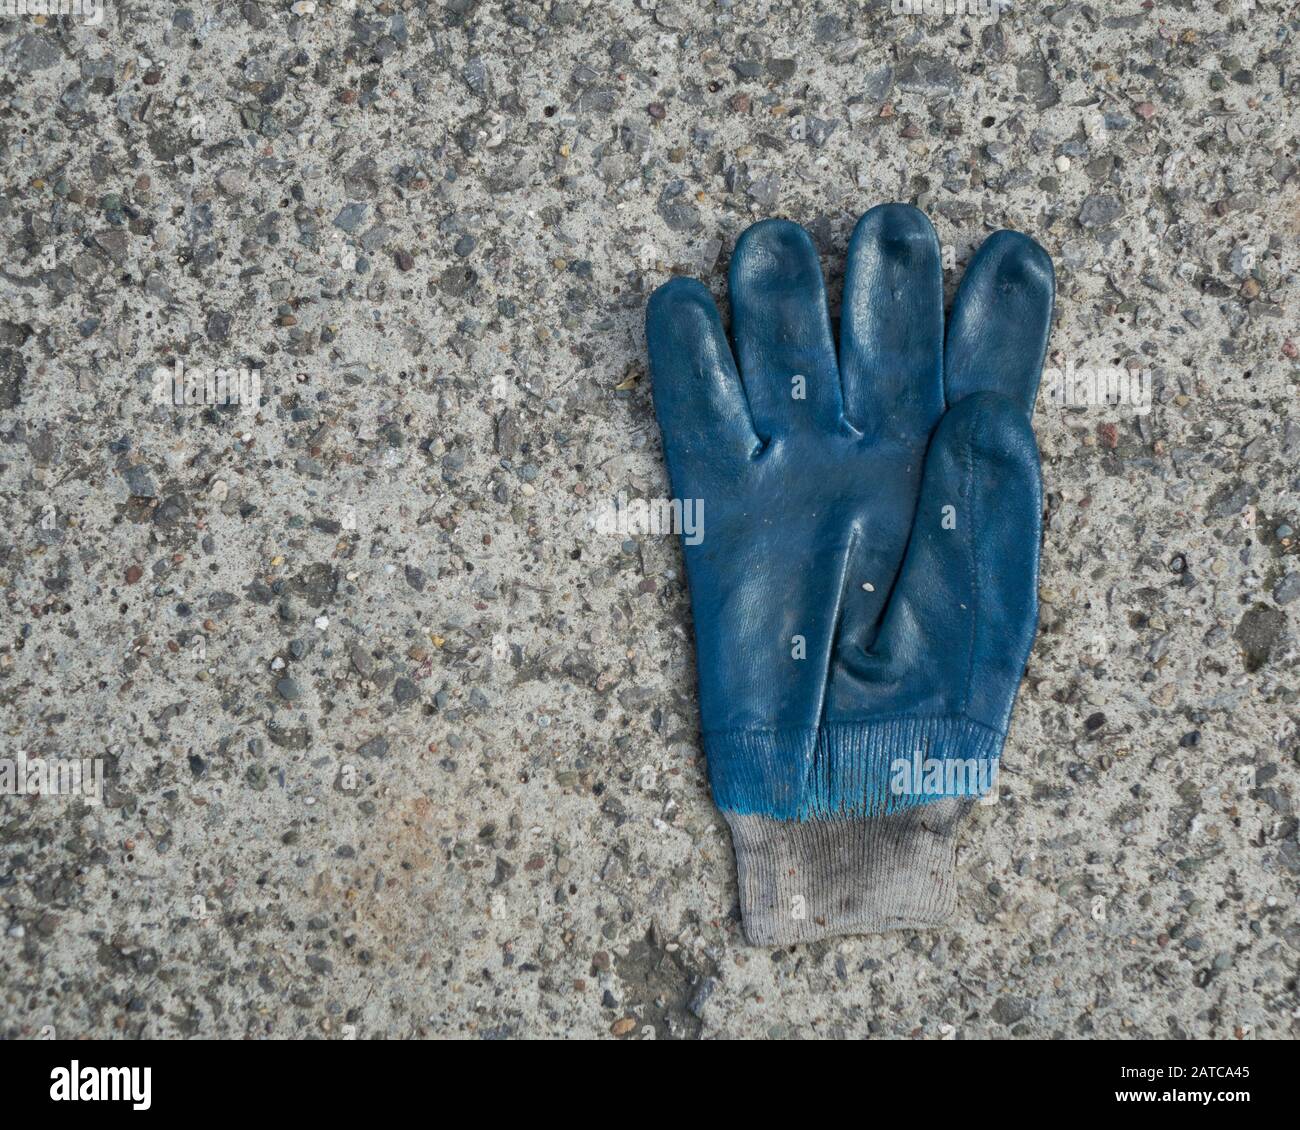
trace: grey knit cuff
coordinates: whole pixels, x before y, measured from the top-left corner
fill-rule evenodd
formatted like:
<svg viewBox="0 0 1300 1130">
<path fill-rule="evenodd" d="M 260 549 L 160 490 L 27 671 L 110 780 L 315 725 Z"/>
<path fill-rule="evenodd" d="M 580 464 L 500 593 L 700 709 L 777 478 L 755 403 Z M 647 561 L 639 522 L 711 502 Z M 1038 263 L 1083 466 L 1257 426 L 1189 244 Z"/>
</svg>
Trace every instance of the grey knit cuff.
<svg viewBox="0 0 1300 1130">
<path fill-rule="evenodd" d="M 793 822 L 723 811 L 733 835 L 744 929 L 751 944 L 786 945 L 839 935 L 876 933 L 896 929 L 942 926 L 955 909 L 955 843 L 959 821 L 973 802 L 964 798 L 942 798 L 888 815 L 865 818 L 841 818 Z"/>
</svg>

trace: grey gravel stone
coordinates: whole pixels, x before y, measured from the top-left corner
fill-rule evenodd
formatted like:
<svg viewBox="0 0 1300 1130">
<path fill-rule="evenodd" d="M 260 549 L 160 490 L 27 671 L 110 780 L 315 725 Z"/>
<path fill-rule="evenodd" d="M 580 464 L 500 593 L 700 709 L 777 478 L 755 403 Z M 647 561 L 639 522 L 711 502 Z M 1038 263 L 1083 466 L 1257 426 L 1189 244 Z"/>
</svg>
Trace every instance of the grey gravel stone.
<svg viewBox="0 0 1300 1130">
<path fill-rule="evenodd" d="M 129 492 L 133 497 L 150 499 L 157 497 L 157 491 L 152 477 L 147 466 L 141 464 L 127 467 L 124 474 Z"/>
<path fill-rule="evenodd" d="M 335 226 L 349 233 L 355 233 L 360 227 L 365 218 L 368 205 L 363 202 L 355 202 L 347 205 L 339 211 L 334 220 Z"/>
<path fill-rule="evenodd" d="M 1300 569 L 1288 573 L 1274 588 L 1273 593 L 1274 600 L 1281 606 L 1300 598 Z"/>
<path fill-rule="evenodd" d="M 358 747 L 357 752 L 362 758 L 381 758 L 389 752 L 389 744 L 388 739 L 382 736 L 377 736 L 363 743 Z"/>
<path fill-rule="evenodd" d="M 1122 215 L 1124 210 L 1122 202 L 1113 196 L 1099 195 L 1091 195 L 1084 200 L 1078 215 L 1079 224 L 1085 228 L 1098 228 L 1112 223 Z"/>
<path fill-rule="evenodd" d="M 1002 996 L 994 1004 L 992 1010 L 992 1016 L 1000 1024 L 1009 1026 L 1017 1023 L 1029 1015 L 1031 1006 L 1029 1001 L 1023 998 L 1014 996 Z"/>
</svg>

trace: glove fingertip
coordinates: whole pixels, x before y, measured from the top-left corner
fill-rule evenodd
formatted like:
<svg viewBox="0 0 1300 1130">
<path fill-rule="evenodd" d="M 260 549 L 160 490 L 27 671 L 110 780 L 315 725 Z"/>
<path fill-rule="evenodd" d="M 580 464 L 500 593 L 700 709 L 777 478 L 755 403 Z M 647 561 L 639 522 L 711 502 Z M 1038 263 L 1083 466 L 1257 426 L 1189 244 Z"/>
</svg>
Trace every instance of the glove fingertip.
<svg viewBox="0 0 1300 1130">
<path fill-rule="evenodd" d="M 988 238 L 973 258 L 958 291 L 949 323 L 945 351 L 946 393 L 950 406 L 978 391 L 999 391 L 1010 397 L 1028 417 L 1033 411 L 1054 309 L 1055 275 L 1050 255 L 1035 240 L 1019 231 L 1001 230 Z"/>
<path fill-rule="evenodd" d="M 686 276 L 675 276 L 656 288 L 648 300 L 646 310 L 646 324 L 648 337 L 677 332 L 684 318 L 717 316 L 716 305 L 709 290 L 699 280 Z"/>
</svg>

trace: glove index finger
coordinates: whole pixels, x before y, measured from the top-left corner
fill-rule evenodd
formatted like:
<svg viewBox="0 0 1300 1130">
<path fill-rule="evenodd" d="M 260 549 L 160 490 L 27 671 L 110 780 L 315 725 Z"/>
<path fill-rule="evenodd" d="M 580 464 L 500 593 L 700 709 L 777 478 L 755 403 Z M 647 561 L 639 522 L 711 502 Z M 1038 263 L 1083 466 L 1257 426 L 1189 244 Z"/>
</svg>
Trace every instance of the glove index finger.
<svg viewBox="0 0 1300 1130">
<path fill-rule="evenodd" d="M 695 279 L 676 277 L 657 288 L 647 306 L 646 331 L 655 406 L 676 490 L 686 489 L 687 484 L 676 480 L 679 474 L 693 476 L 713 464 L 729 464 L 750 458 L 762 445 L 754 430 L 734 359 L 713 298 L 706 287 Z"/>
<path fill-rule="evenodd" d="M 849 247 L 841 315 L 840 364 L 846 417 L 860 430 L 926 441 L 944 410 L 942 378 L 943 334 L 943 286 L 940 245 L 930 220 L 916 208 L 901 204 L 883 204 L 868 211 L 857 224 Z"/>
</svg>

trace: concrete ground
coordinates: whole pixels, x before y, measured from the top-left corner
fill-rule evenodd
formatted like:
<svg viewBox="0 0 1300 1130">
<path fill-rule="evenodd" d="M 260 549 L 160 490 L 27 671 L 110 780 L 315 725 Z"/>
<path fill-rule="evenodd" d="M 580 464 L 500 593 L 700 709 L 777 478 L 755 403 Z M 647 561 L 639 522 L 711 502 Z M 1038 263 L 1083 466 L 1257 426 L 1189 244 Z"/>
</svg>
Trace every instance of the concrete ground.
<svg viewBox="0 0 1300 1130">
<path fill-rule="evenodd" d="M 0 16 L 0 592 L 0 717 L 5 757 L 103 759 L 103 803 L 39 794 L 0 796 L 0 1033 L 9 1037 L 1177 1037 L 1269 1040 L 1300 1032 L 1296 622 L 1300 613 L 1297 256 L 1300 245 L 1300 16 L 1283 0 L 1018 3 L 1000 17 L 893 13 L 888 2 L 253 2 L 200 5 L 108 1 L 101 19 Z M 1012 722 L 998 804 L 977 809 L 960 842 L 960 906 L 951 927 L 764 951 L 743 942 L 729 837 L 710 800 L 700 751 L 690 615 L 676 540 L 603 533 L 592 521 L 609 499 L 667 493 L 641 327 L 647 293 L 675 271 L 702 276 L 721 298 L 736 235 L 758 217 L 786 215 L 813 232 L 837 304 L 847 237 L 861 211 L 887 199 L 915 202 L 933 217 L 956 283 L 974 247 L 1001 226 L 1033 234 L 1058 265 L 1058 315 L 1049 367 L 1146 373 L 1152 404 L 1038 404 L 1049 518 L 1043 553 L 1041 630 Z M 261 408 L 159 402 L 155 368 L 180 363 L 188 374 L 244 369 L 261 381 Z"/>
</svg>

